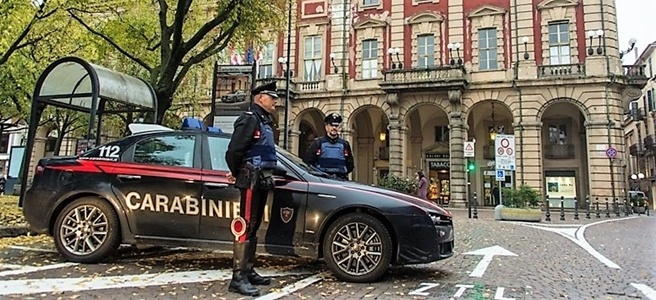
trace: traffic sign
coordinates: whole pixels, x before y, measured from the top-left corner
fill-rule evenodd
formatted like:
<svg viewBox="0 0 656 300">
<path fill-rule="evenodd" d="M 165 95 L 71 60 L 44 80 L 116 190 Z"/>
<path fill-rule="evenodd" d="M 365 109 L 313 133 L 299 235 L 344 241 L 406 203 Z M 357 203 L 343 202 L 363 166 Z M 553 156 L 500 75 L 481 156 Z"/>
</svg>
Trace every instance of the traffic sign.
<svg viewBox="0 0 656 300">
<path fill-rule="evenodd" d="M 609 158 L 614 159 L 617 155 L 617 150 L 615 148 L 611 147 L 610 147 L 606 149 L 606 154 Z"/>
<path fill-rule="evenodd" d="M 464 144 L 464 157 L 475 157 L 475 143 L 472 141 L 465 141 Z"/>
<path fill-rule="evenodd" d="M 509 135 L 497 134 L 495 141 L 495 161 L 496 169 L 501 170 L 507 170 L 514 171 L 516 167 L 515 163 L 515 139 L 514 135 Z"/>
<path fill-rule="evenodd" d="M 501 169 L 497 169 L 496 172 L 496 181 L 505 181 L 505 170 Z"/>
</svg>

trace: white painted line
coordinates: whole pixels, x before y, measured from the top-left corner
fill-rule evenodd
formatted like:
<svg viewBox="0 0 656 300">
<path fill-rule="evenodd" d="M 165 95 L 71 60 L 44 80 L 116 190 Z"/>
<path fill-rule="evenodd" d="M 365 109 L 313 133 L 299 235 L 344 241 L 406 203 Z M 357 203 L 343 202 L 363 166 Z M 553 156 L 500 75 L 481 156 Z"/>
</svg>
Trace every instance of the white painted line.
<svg viewBox="0 0 656 300">
<path fill-rule="evenodd" d="M 650 287 L 644 284 L 641 284 L 631 283 L 631 285 L 643 293 L 648 299 L 652 300 L 656 300 L 656 291 Z"/>
<path fill-rule="evenodd" d="M 0 269 L 19 269 L 24 267 L 23 265 L 7 264 L 0 264 Z"/>
<path fill-rule="evenodd" d="M 291 294 L 306 287 L 322 280 L 323 280 L 323 274 L 317 274 L 312 276 L 311 276 L 284 287 L 278 292 L 270 293 L 256 299 L 257 300 L 274 300 Z"/>
<path fill-rule="evenodd" d="M 48 265 L 36 267 L 32 266 L 22 266 L 18 269 L 0 272 L 0 277 L 14 275 L 29 273 L 34 272 L 43 271 L 52 269 L 63 268 L 78 265 L 77 263 L 62 263 L 58 264 Z"/>
<path fill-rule="evenodd" d="M 25 294 L 50 293 L 53 292 L 71 292 L 87 290 L 109 289 L 163 285 L 213 281 L 230 279 L 232 276 L 232 270 L 204 270 L 200 271 L 195 271 L 168 273 L 113 276 L 90 278 L 60 278 L 38 279 L 0 281 L 0 295 Z M 260 274 L 271 277 L 312 274 L 305 272 L 266 272 L 262 271 Z"/>
<path fill-rule="evenodd" d="M 20 246 L 9 246 L 8 248 L 17 250 L 28 251 L 40 252 L 53 253 L 59 253 L 55 250 L 48 249 L 36 248 Z"/>
<path fill-rule="evenodd" d="M 511 252 L 497 245 L 464 253 L 462 255 L 482 255 L 483 257 L 476 266 L 474 270 L 470 273 L 469 277 L 482 277 L 492 260 L 494 256 L 517 256 L 517 254 Z"/>
<path fill-rule="evenodd" d="M 540 229 L 542 230 L 554 232 L 570 240 L 581 247 L 591 255 L 606 265 L 611 268 L 617 269 L 621 269 L 621 267 L 609 259 L 604 256 L 596 250 L 589 244 L 585 238 L 584 233 L 587 228 L 594 225 L 602 224 L 608 222 L 612 222 L 616 221 L 633 219 L 638 217 L 627 217 L 629 218 L 615 219 L 605 220 L 588 224 L 585 225 L 577 229 L 571 228 L 551 228 L 526 224 L 522 224 L 525 226 Z"/>
</svg>

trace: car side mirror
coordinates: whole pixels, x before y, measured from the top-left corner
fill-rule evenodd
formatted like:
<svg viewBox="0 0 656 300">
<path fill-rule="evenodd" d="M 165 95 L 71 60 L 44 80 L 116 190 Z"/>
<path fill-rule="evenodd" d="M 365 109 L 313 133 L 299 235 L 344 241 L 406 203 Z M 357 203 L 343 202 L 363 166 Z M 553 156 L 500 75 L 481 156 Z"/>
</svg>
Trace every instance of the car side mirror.
<svg viewBox="0 0 656 300">
<path fill-rule="evenodd" d="M 286 176 L 287 172 L 285 168 L 278 164 L 277 164 L 275 168 L 273 170 L 272 174 L 278 176 Z"/>
</svg>

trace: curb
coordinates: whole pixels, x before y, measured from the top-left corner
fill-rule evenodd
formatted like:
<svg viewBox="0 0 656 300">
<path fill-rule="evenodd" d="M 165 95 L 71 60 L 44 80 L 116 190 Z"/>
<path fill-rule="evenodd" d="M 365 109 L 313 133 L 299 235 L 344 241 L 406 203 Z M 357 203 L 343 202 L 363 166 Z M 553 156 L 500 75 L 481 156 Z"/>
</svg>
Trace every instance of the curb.
<svg viewBox="0 0 656 300">
<path fill-rule="evenodd" d="M 10 227 L 0 226 L 0 238 L 15 237 L 26 235 L 30 232 L 27 226 L 18 226 Z"/>
</svg>

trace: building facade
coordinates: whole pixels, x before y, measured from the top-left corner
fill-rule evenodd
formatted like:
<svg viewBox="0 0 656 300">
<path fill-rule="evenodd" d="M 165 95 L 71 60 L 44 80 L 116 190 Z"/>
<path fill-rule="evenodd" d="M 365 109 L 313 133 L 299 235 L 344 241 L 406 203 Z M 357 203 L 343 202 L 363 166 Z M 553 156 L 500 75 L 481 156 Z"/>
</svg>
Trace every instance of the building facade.
<svg viewBox="0 0 656 300">
<path fill-rule="evenodd" d="M 282 100 L 279 113 L 280 141 L 293 153 L 303 155 L 313 138 L 324 134 L 323 117 L 334 111 L 344 116 L 342 136 L 352 144 L 356 163 L 352 180 L 373 185 L 385 174 L 413 177 L 416 171 L 423 170 L 431 180 L 430 197 L 460 207 L 476 193 L 479 205 L 495 205 L 494 187 L 528 185 L 553 199 L 564 197 L 571 206 L 574 198 L 595 197 L 621 197 L 624 183 L 621 164 L 607 155 L 623 157 L 625 150 L 623 124 L 625 111 L 647 80 L 643 65 L 623 66 L 620 58 L 614 1 L 596 0 L 497 0 L 493 1 L 457 0 L 307 0 L 296 2 L 291 28 L 289 70 L 287 66 L 287 33 L 283 32 L 264 47 L 258 75 L 263 80 L 277 80 L 281 94 L 287 92 L 284 74 L 290 71 L 289 104 Z M 515 170 L 506 172 L 505 181 L 495 179 L 495 139 L 498 134 L 514 135 Z M 467 141 L 474 142 L 474 156 L 466 158 L 464 146 Z M 466 167 L 468 160 L 474 163 L 475 169 L 468 172 Z"/>
<path fill-rule="evenodd" d="M 625 154 L 625 175 L 624 179 L 628 188 L 626 189 L 643 191 L 650 198 L 650 208 L 654 208 L 656 189 L 656 132 L 655 130 L 656 122 L 656 40 L 648 45 L 636 60 L 636 65 L 645 65 L 646 74 L 650 79 L 642 89 L 641 97 L 630 103 L 630 112 L 625 117 L 625 144 L 628 150 Z"/>
</svg>

